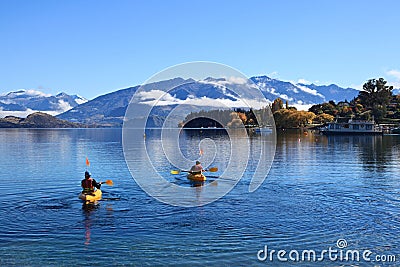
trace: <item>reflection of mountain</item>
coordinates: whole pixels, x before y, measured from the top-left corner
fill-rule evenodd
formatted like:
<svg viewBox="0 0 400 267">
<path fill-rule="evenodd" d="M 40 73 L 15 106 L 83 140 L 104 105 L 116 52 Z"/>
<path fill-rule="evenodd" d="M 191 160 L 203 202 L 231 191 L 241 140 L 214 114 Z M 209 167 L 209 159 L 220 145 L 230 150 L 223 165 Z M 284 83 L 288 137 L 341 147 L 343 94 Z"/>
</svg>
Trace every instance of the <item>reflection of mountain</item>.
<svg viewBox="0 0 400 267">
<path fill-rule="evenodd" d="M 168 113 L 178 105 L 190 112 L 193 111 L 200 111 L 202 106 L 212 106 L 230 108 L 244 107 L 244 102 L 249 103 L 248 99 L 257 99 L 257 97 L 248 94 L 239 88 L 248 82 L 247 81 L 236 79 L 218 79 L 210 78 L 200 81 L 196 81 L 192 79 L 175 78 L 175 79 L 168 80 L 152 83 L 145 86 L 146 90 L 135 97 L 139 105 L 143 105 L 143 109 L 138 108 L 136 111 L 138 114 L 130 114 L 130 117 L 136 115 L 138 119 L 143 118 L 147 118 L 147 114 L 139 114 L 144 110 L 149 106 L 153 106 L 147 125 L 150 126 L 160 126 Z M 345 98 L 351 99 L 358 94 L 358 90 L 341 88 L 335 85 L 326 86 L 322 86 L 299 84 L 294 84 L 270 78 L 266 76 L 252 77 L 250 80 L 258 85 L 263 95 L 271 102 L 278 97 L 289 101 L 289 104 L 305 104 L 320 103 L 324 101 L 331 100 L 339 101 Z M 136 86 L 107 94 L 96 98 L 88 102 L 78 106 L 58 116 L 59 118 L 82 123 L 93 123 L 112 126 L 121 126 L 129 102 L 140 86 Z M 167 94 L 165 88 L 171 88 Z M 248 84 L 249 88 L 254 85 Z"/>
</svg>

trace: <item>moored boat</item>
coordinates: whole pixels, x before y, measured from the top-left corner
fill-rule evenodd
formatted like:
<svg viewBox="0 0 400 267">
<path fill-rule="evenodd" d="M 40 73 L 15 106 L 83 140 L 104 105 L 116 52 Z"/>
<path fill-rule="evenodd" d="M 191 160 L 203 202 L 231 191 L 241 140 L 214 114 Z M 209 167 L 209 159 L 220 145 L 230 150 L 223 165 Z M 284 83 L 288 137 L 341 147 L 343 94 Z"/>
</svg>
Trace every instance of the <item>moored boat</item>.
<svg viewBox="0 0 400 267">
<path fill-rule="evenodd" d="M 333 122 L 328 123 L 328 125 L 320 129 L 320 132 L 326 135 L 352 135 L 350 134 L 357 135 L 376 135 L 383 134 L 383 130 L 381 126 L 377 125 L 374 120 L 370 121 L 362 120 L 354 120 L 351 118 L 338 118 Z"/>
<path fill-rule="evenodd" d="M 267 135 L 272 133 L 273 131 L 272 127 L 259 127 L 255 128 L 255 133 L 257 133 L 263 135 L 263 134 Z"/>
<path fill-rule="evenodd" d="M 196 181 L 201 182 L 206 181 L 206 176 L 204 174 L 200 173 L 201 174 L 196 174 L 188 173 L 187 178 L 188 179 L 192 181 Z"/>
<path fill-rule="evenodd" d="M 102 191 L 99 189 L 97 190 L 91 194 L 89 194 L 81 192 L 78 197 L 80 199 L 87 202 L 92 202 L 100 200 L 102 197 Z"/>
<path fill-rule="evenodd" d="M 400 134 L 400 127 L 396 128 L 395 128 L 391 130 L 391 133 L 394 134 Z"/>
</svg>

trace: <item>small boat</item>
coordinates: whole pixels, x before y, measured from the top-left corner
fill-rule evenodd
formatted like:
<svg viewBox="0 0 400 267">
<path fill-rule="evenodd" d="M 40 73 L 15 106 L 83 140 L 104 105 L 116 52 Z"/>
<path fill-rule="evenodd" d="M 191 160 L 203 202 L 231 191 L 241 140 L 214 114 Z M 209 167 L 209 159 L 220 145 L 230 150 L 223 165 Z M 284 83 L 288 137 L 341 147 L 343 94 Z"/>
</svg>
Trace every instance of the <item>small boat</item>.
<svg viewBox="0 0 400 267">
<path fill-rule="evenodd" d="M 392 129 L 391 133 L 394 134 L 400 134 L 400 127 Z"/>
<path fill-rule="evenodd" d="M 272 127 L 258 127 L 256 128 L 255 129 L 255 133 L 257 133 L 263 135 L 267 135 L 272 133 L 273 131 Z"/>
<path fill-rule="evenodd" d="M 359 135 L 376 135 L 383 134 L 383 130 L 381 126 L 377 125 L 374 120 L 370 121 L 362 120 L 354 120 L 351 118 L 336 118 L 335 122 L 328 123 L 327 126 L 320 129 L 320 132 L 326 135 L 352 135 L 350 134 Z"/>
<path fill-rule="evenodd" d="M 187 178 L 188 179 L 192 181 L 194 181 L 201 182 L 206 181 L 206 176 L 203 174 L 202 173 L 198 174 L 194 174 L 188 173 Z"/>
<path fill-rule="evenodd" d="M 80 199 L 87 202 L 94 202 L 100 200 L 102 197 L 102 191 L 99 189 L 94 192 L 95 193 L 89 194 L 88 194 L 81 192 L 78 197 Z"/>
</svg>

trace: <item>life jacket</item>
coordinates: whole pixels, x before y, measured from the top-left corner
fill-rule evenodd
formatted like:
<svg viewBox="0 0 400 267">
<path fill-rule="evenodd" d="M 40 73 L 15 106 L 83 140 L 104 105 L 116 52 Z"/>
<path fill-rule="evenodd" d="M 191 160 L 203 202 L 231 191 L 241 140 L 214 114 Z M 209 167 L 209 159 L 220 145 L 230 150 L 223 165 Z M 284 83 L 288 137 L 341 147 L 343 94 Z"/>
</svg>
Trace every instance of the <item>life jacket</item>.
<svg viewBox="0 0 400 267">
<path fill-rule="evenodd" d="M 84 193 L 85 192 L 92 192 L 94 191 L 94 187 L 92 183 L 92 178 L 88 178 L 90 179 L 86 179 L 82 180 L 81 186 L 82 185 Z"/>
<path fill-rule="evenodd" d="M 196 165 L 192 166 L 191 171 L 190 169 L 190 173 L 195 174 L 200 174 L 202 172 L 203 168 L 200 164 L 198 165 Z"/>
</svg>

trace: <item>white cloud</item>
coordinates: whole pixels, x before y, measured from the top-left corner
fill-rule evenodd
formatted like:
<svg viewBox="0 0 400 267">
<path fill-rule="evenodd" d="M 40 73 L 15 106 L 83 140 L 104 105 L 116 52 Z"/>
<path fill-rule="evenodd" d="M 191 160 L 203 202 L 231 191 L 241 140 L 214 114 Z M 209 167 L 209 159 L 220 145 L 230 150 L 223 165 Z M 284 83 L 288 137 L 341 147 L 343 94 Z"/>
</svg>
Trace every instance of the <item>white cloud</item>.
<svg viewBox="0 0 400 267">
<path fill-rule="evenodd" d="M 246 98 L 234 100 L 228 99 L 217 99 L 209 98 L 204 96 L 200 98 L 189 97 L 183 100 L 174 97 L 169 94 L 159 90 L 152 90 L 150 91 L 137 93 L 140 99 L 140 103 L 152 106 L 182 105 L 189 105 L 200 106 L 230 108 L 242 107 L 246 107 L 259 108 L 264 107 L 269 104 L 269 101 L 262 99 L 246 99 Z"/>
<path fill-rule="evenodd" d="M 61 100 L 58 101 L 59 106 L 59 110 L 63 112 L 67 111 L 68 110 L 72 109 L 72 107 L 68 102 Z"/>
<path fill-rule="evenodd" d="M 137 96 L 141 99 L 139 100 L 143 102 L 156 101 L 168 101 L 172 103 L 173 102 L 180 99 L 175 98 L 168 93 L 161 90 L 151 90 L 149 91 L 143 91 L 138 93 Z"/>
<path fill-rule="evenodd" d="M 347 87 L 352 88 L 360 91 L 363 90 L 363 84 L 352 84 Z"/>
<path fill-rule="evenodd" d="M 282 100 L 293 101 L 293 98 L 292 98 L 285 94 L 278 94 L 278 95 Z"/>
<path fill-rule="evenodd" d="M 36 96 L 49 97 L 52 95 L 50 94 L 46 94 L 40 91 L 35 91 L 37 90 L 29 89 L 31 90 L 26 90 L 26 94 L 30 95 L 31 96 Z"/>
<path fill-rule="evenodd" d="M 306 87 L 307 86 L 302 86 L 298 84 L 296 86 L 301 90 L 304 92 L 305 92 L 312 95 L 319 96 L 323 98 L 325 97 L 321 94 L 317 92 L 319 91 Z"/>
<path fill-rule="evenodd" d="M 49 97 L 52 95 L 50 94 L 46 94 L 40 91 L 35 90 L 31 89 L 27 90 L 23 89 L 17 91 L 3 94 L 1 94 L 1 96 L 5 96 L 8 95 L 13 97 L 26 96 L 24 95 L 34 97 L 36 96 L 39 97 Z"/>
<path fill-rule="evenodd" d="M 210 80 L 212 79 L 199 80 L 198 82 L 206 84 L 211 84 L 220 87 L 222 86 L 225 87 L 228 85 L 233 85 L 231 84 L 240 85 L 244 85 L 250 83 L 248 79 L 246 78 L 240 77 L 236 77 L 232 76 L 230 77 L 222 77 L 224 78 L 220 80 L 214 79 Z"/>
<path fill-rule="evenodd" d="M 305 79 L 299 78 L 301 79 L 298 79 L 297 83 L 307 84 L 308 85 L 313 83 Z"/>
<path fill-rule="evenodd" d="M 241 77 L 236 77 L 232 76 L 227 78 L 226 79 L 228 83 L 239 84 L 246 84 L 248 83 L 248 79 Z"/>
<path fill-rule="evenodd" d="M 241 99 L 237 100 L 225 99 L 214 99 L 206 97 L 201 97 L 203 98 L 192 99 L 189 101 L 185 100 L 181 103 L 184 104 L 199 106 L 223 107 L 234 108 L 245 107 L 260 108 L 264 107 L 269 104 L 269 102 L 256 99 Z"/>
<path fill-rule="evenodd" d="M 273 71 L 273 72 L 267 74 L 268 77 L 273 78 L 278 78 L 279 77 L 279 73 L 277 71 Z"/>
<path fill-rule="evenodd" d="M 305 104 L 297 103 L 299 104 L 294 104 L 289 106 L 293 106 L 298 110 L 308 111 L 310 107 L 311 108 L 314 105 L 312 104 Z"/>
<path fill-rule="evenodd" d="M 399 80 L 400 80 L 400 71 L 398 70 L 393 70 L 395 69 L 391 70 L 390 70 L 385 73 L 388 75 L 394 77 Z"/>
<path fill-rule="evenodd" d="M 281 94 L 277 92 L 275 88 L 271 87 L 270 88 L 264 87 L 264 91 L 265 90 L 270 93 L 284 100 L 291 101 L 295 100 L 294 99 L 285 94 Z"/>
</svg>

